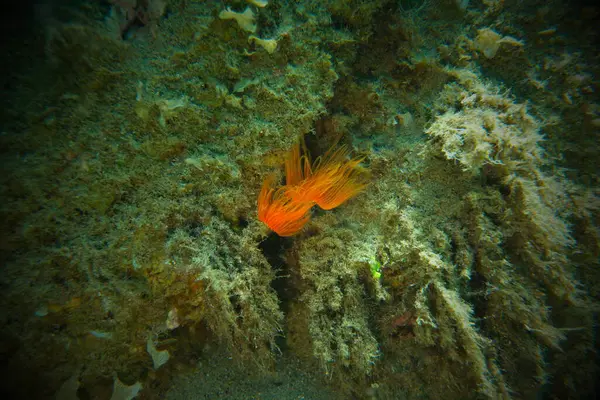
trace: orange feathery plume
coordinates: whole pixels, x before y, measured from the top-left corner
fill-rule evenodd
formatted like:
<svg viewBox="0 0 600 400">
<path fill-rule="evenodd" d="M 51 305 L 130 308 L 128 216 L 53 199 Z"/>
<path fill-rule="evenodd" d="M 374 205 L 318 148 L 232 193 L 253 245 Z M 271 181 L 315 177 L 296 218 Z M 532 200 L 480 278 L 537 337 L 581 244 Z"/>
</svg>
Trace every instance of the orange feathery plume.
<svg viewBox="0 0 600 400">
<path fill-rule="evenodd" d="M 299 181 L 293 189 L 291 195 L 295 201 L 303 202 L 307 201 L 314 202 L 323 209 L 328 210 L 335 208 L 362 191 L 367 186 L 365 175 L 358 167 L 363 158 L 347 159 L 349 151 L 345 145 L 334 151 L 333 147 L 322 157 L 318 158 L 311 168 L 309 159 L 305 156 L 299 159 L 295 153 L 299 153 L 299 148 L 297 144 L 290 153 L 294 155 L 286 160 L 286 176 L 293 176 L 295 181 Z M 291 167 L 292 161 L 296 163 L 295 168 Z M 296 176 L 302 176 L 301 181 Z"/>
<path fill-rule="evenodd" d="M 258 200 L 258 215 L 259 219 L 280 236 L 292 236 L 303 228 L 310 218 L 309 211 L 314 203 L 295 202 L 288 196 L 288 187 L 283 187 L 276 190 L 271 186 L 275 177 L 271 176 L 264 181 Z"/>
<path fill-rule="evenodd" d="M 359 169 L 359 165 L 363 158 L 346 159 L 350 151 L 344 146 L 334 150 L 335 145 L 321 157 L 317 159 L 312 167 L 308 153 L 304 147 L 304 155 L 301 154 L 300 144 L 296 144 L 292 148 L 285 159 L 286 185 L 276 190 L 272 187 L 274 178 L 270 177 L 265 180 L 258 200 L 258 218 L 271 229 L 281 236 L 290 236 L 301 230 L 310 218 L 309 210 L 316 204 L 323 209 L 328 210 L 335 208 L 362 191 L 367 185 L 364 173 Z"/>
</svg>

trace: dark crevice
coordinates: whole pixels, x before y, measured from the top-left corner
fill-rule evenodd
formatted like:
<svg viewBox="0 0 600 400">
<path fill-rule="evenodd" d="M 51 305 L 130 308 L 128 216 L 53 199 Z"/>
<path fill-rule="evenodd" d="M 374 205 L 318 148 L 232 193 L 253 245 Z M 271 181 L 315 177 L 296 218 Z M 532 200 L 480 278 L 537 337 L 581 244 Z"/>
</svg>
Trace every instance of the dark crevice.
<svg viewBox="0 0 600 400">
<path fill-rule="evenodd" d="M 297 291 L 291 283 L 289 277 L 291 273 L 290 267 L 285 261 L 284 255 L 291 246 L 293 242 L 289 239 L 281 237 L 273 233 L 259 244 L 259 248 L 275 272 L 277 277 L 271 282 L 271 286 L 276 293 L 281 303 L 281 307 L 284 313 L 287 313 L 290 301 L 297 297 Z"/>
</svg>

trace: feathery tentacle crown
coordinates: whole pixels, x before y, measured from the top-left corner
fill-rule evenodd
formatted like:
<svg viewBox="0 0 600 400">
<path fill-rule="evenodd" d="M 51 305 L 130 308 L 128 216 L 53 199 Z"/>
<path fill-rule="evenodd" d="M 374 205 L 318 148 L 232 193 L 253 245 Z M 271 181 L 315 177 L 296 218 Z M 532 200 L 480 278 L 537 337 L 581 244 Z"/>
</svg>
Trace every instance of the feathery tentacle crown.
<svg viewBox="0 0 600 400">
<path fill-rule="evenodd" d="M 350 153 L 346 145 L 335 149 L 335 145 L 322 156 L 318 158 L 312 164 L 305 148 L 302 155 L 299 142 L 289 152 L 285 161 L 286 184 L 278 189 L 274 188 L 274 176 L 269 176 L 264 182 L 258 200 L 258 218 L 280 236 L 291 236 L 300 231 L 310 219 L 310 210 L 315 204 L 325 210 L 333 209 L 364 190 L 367 185 L 367 181 L 365 175 L 359 166 L 363 158 L 346 159 Z"/>
</svg>

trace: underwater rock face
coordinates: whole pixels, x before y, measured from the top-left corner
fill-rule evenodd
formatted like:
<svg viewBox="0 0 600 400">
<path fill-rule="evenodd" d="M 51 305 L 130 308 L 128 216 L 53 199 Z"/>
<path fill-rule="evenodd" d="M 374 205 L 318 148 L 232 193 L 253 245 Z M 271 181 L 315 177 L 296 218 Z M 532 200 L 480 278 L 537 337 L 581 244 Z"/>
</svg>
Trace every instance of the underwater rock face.
<svg viewBox="0 0 600 400">
<path fill-rule="evenodd" d="M 2 208 L 1 344 L 7 398 L 326 399 L 364 399 L 595 398 L 595 329 L 600 265 L 598 174 L 600 104 L 594 18 L 600 9 L 561 1 L 549 5 L 536 1 L 262 1 L 111 0 L 104 2 L 52 1 L 5 16 L 2 73 L 2 131 L 0 135 Z"/>
</svg>

